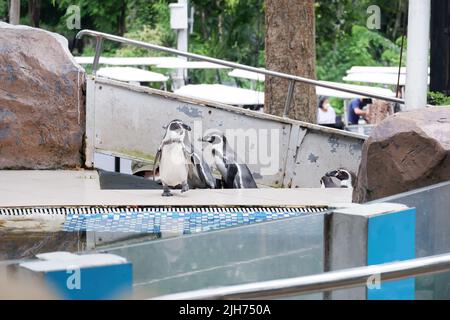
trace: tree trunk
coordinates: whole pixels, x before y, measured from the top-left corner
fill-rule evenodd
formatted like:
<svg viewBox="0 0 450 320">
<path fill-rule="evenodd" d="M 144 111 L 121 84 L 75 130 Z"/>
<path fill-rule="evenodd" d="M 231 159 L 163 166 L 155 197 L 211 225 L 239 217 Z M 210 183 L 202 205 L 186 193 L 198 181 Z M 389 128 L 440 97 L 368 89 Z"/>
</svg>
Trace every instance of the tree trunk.
<svg viewBox="0 0 450 320">
<path fill-rule="evenodd" d="M 437 0 L 432 0 L 431 5 L 432 5 L 431 18 L 431 41 L 430 86 L 430 91 L 436 92 L 440 92 L 446 95 L 450 95 L 450 47 L 448 31 L 450 27 L 450 5 L 447 1 Z"/>
<path fill-rule="evenodd" d="M 117 23 L 118 27 L 118 34 L 119 36 L 123 36 L 125 34 L 126 30 L 126 1 L 124 0 L 122 0 L 120 6 L 120 15 L 119 15 Z"/>
<path fill-rule="evenodd" d="M 12 0 L 10 1 L 9 18 L 9 23 L 14 25 L 18 25 L 20 21 L 20 0 Z"/>
<path fill-rule="evenodd" d="M 314 0 L 265 0 L 266 10 L 266 44 L 265 48 L 266 58 L 266 68 L 272 70 L 315 79 L 315 63 L 316 59 L 315 44 L 315 27 Z M 296 83 L 293 97 L 288 115 L 290 118 L 312 123 L 316 122 L 317 103 L 314 86 L 301 83 Z M 289 81 L 273 77 L 267 77 L 265 84 L 265 112 L 279 116 L 283 115 L 288 89 Z"/>
<path fill-rule="evenodd" d="M 31 26 L 38 28 L 39 26 L 40 20 L 40 16 L 41 0 L 28 0 L 28 13 Z"/>
</svg>

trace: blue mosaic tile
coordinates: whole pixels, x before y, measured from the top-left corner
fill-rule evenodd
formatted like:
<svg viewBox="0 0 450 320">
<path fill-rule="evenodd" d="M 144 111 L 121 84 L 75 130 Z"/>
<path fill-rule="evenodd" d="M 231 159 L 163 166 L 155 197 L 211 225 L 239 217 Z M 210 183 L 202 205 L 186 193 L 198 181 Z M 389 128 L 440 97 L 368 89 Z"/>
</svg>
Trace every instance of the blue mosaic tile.
<svg viewBox="0 0 450 320">
<path fill-rule="evenodd" d="M 225 209 L 208 211 L 195 209 L 181 211 L 178 209 L 150 210 L 150 213 L 145 208 L 143 212 L 133 212 L 130 208 L 125 211 L 113 210 L 115 212 L 101 213 L 89 213 L 69 212 L 66 217 L 64 228 L 65 231 L 90 231 L 113 232 L 159 233 L 162 232 L 182 232 L 184 234 L 190 234 L 212 230 L 222 229 L 231 227 L 281 219 L 303 215 L 311 214 L 313 212 L 300 209 L 261 209 L 255 210 L 247 209 L 241 210 L 238 208 L 231 209 Z"/>
</svg>

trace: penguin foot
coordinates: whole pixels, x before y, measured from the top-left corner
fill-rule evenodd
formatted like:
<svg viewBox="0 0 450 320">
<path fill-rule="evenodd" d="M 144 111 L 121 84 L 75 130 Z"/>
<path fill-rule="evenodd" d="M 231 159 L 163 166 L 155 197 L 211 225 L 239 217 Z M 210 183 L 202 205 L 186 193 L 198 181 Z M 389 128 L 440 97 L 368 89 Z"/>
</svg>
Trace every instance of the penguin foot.
<svg viewBox="0 0 450 320">
<path fill-rule="evenodd" d="M 164 190 L 162 194 L 163 197 L 169 197 L 174 195 L 169 191 Z"/>
<path fill-rule="evenodd" d="M 183 183 L 182 186 L 181 193 L 187 192 L 189 190 L 189 186 L 187 182 Z"/>
<path fill-rule="evenodd" d="M 174 195 L 170 192 L 170 190 L 167 186 L 163 185 L 163 191 L 162 196 L 165 197 L 169 197 Z"/>
</svg>

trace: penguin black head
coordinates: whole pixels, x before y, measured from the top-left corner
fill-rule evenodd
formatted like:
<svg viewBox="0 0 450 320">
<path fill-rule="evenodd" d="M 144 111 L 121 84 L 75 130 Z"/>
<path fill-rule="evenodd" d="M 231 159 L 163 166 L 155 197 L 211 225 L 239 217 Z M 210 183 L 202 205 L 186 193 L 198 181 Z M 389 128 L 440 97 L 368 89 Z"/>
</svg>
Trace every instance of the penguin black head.
<svg viewBox="0 0 450 320">
<path fill-rule="evenodd" d="M 212 135 L 207 135 L 202 138 L 201 141 L 204 142 L 210 143 L 214 145 L 225 144 L 226 144 L 226 140 L 225 136 L 218 134 L 210 134 Z"/>
<path fill-rule="evenodd" d="M 327 176 L 323 176 L 320 180 L 321 188 L 335 188 L 340 187 L 334 183 L 332 178 Z"/>
<path fill-rule="evenodd" d="M 168 125 L 164 126 L 162 128 L 170 131 L 183 130 L 191 131 L 191 127 L 182 121 L 178 119 L 173 119 Z"/>
<path fill-rule="evenodd" d="M 341 187 L 352 187 L 355 179 L 355 175 L 351 172 L 347 170 L 343 169 L 337 169 L 339 170 L 334 170 L 326 173 L 325 176 L 328 177 L 334 177 L 341 181 Z"/>
<path fill-rule="evenodd" d="M 215 133 L 215 134 L 208 135 L 204 136 L 201 140 L 203 142 L 210 143 L 212 146 L 212 154 L 215 155 L 219 153 L 220 155 L 220 153 L 224 155 L 226 154 L 226 150 L 227 142 L 226 138 L 224 135 Z"/>
</svg>

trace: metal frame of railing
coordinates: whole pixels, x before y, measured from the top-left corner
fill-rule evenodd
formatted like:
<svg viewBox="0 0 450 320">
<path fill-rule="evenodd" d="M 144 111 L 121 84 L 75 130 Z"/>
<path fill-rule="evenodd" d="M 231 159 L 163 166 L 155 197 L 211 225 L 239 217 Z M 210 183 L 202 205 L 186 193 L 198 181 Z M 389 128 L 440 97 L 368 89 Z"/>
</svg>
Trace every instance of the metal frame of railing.
<svg viewBox="0 0 450 320">
<path fill-rule="evenodd" d="M 366 286 L 379 276 L 380 281 L 387 281 L 396 280 L 450 271 L 450 254 L 439 255 L 396 262 L 347 269 L 315 275 L 293 278 L 238 285 L 193 291 L 161 296 L 153 298 L 159 300 L 184 300 L 207 299 L 258 299 L 281 298 L 290 296 L 337 290 L 346 288 Z"/>
<path fill-rule="evenodd" d="M 125 44 L 132 45 L 173 54 L 197 60 L 204 61 L 232 68 L 244 70 L 268 76 L 276 77 L 289 80 L 288 91 L 283 116 L 287 117 L 291 105 L 295 87 L 295 83 L 299 82 L 322 87 L 339 91 L 355 94 L 362 96 L 403 104 L 406 102 L 402 99 L 385 96 L 352 89 L 344 86 L 327 83 L 320 81 L 279 72 L 266 69 L 262 69 L 206 56 L 177 50 L 175 49 L 147 43 L 122 37 L 86 29 L 78 32 L 75 39 L 81 39 L 84 35 L 96 37 L 96 44 L 95 53 L 92 70 L 95 76 L 98 67 L 100 55 L 102 50 L 103 38 Z"/>
</svg>

